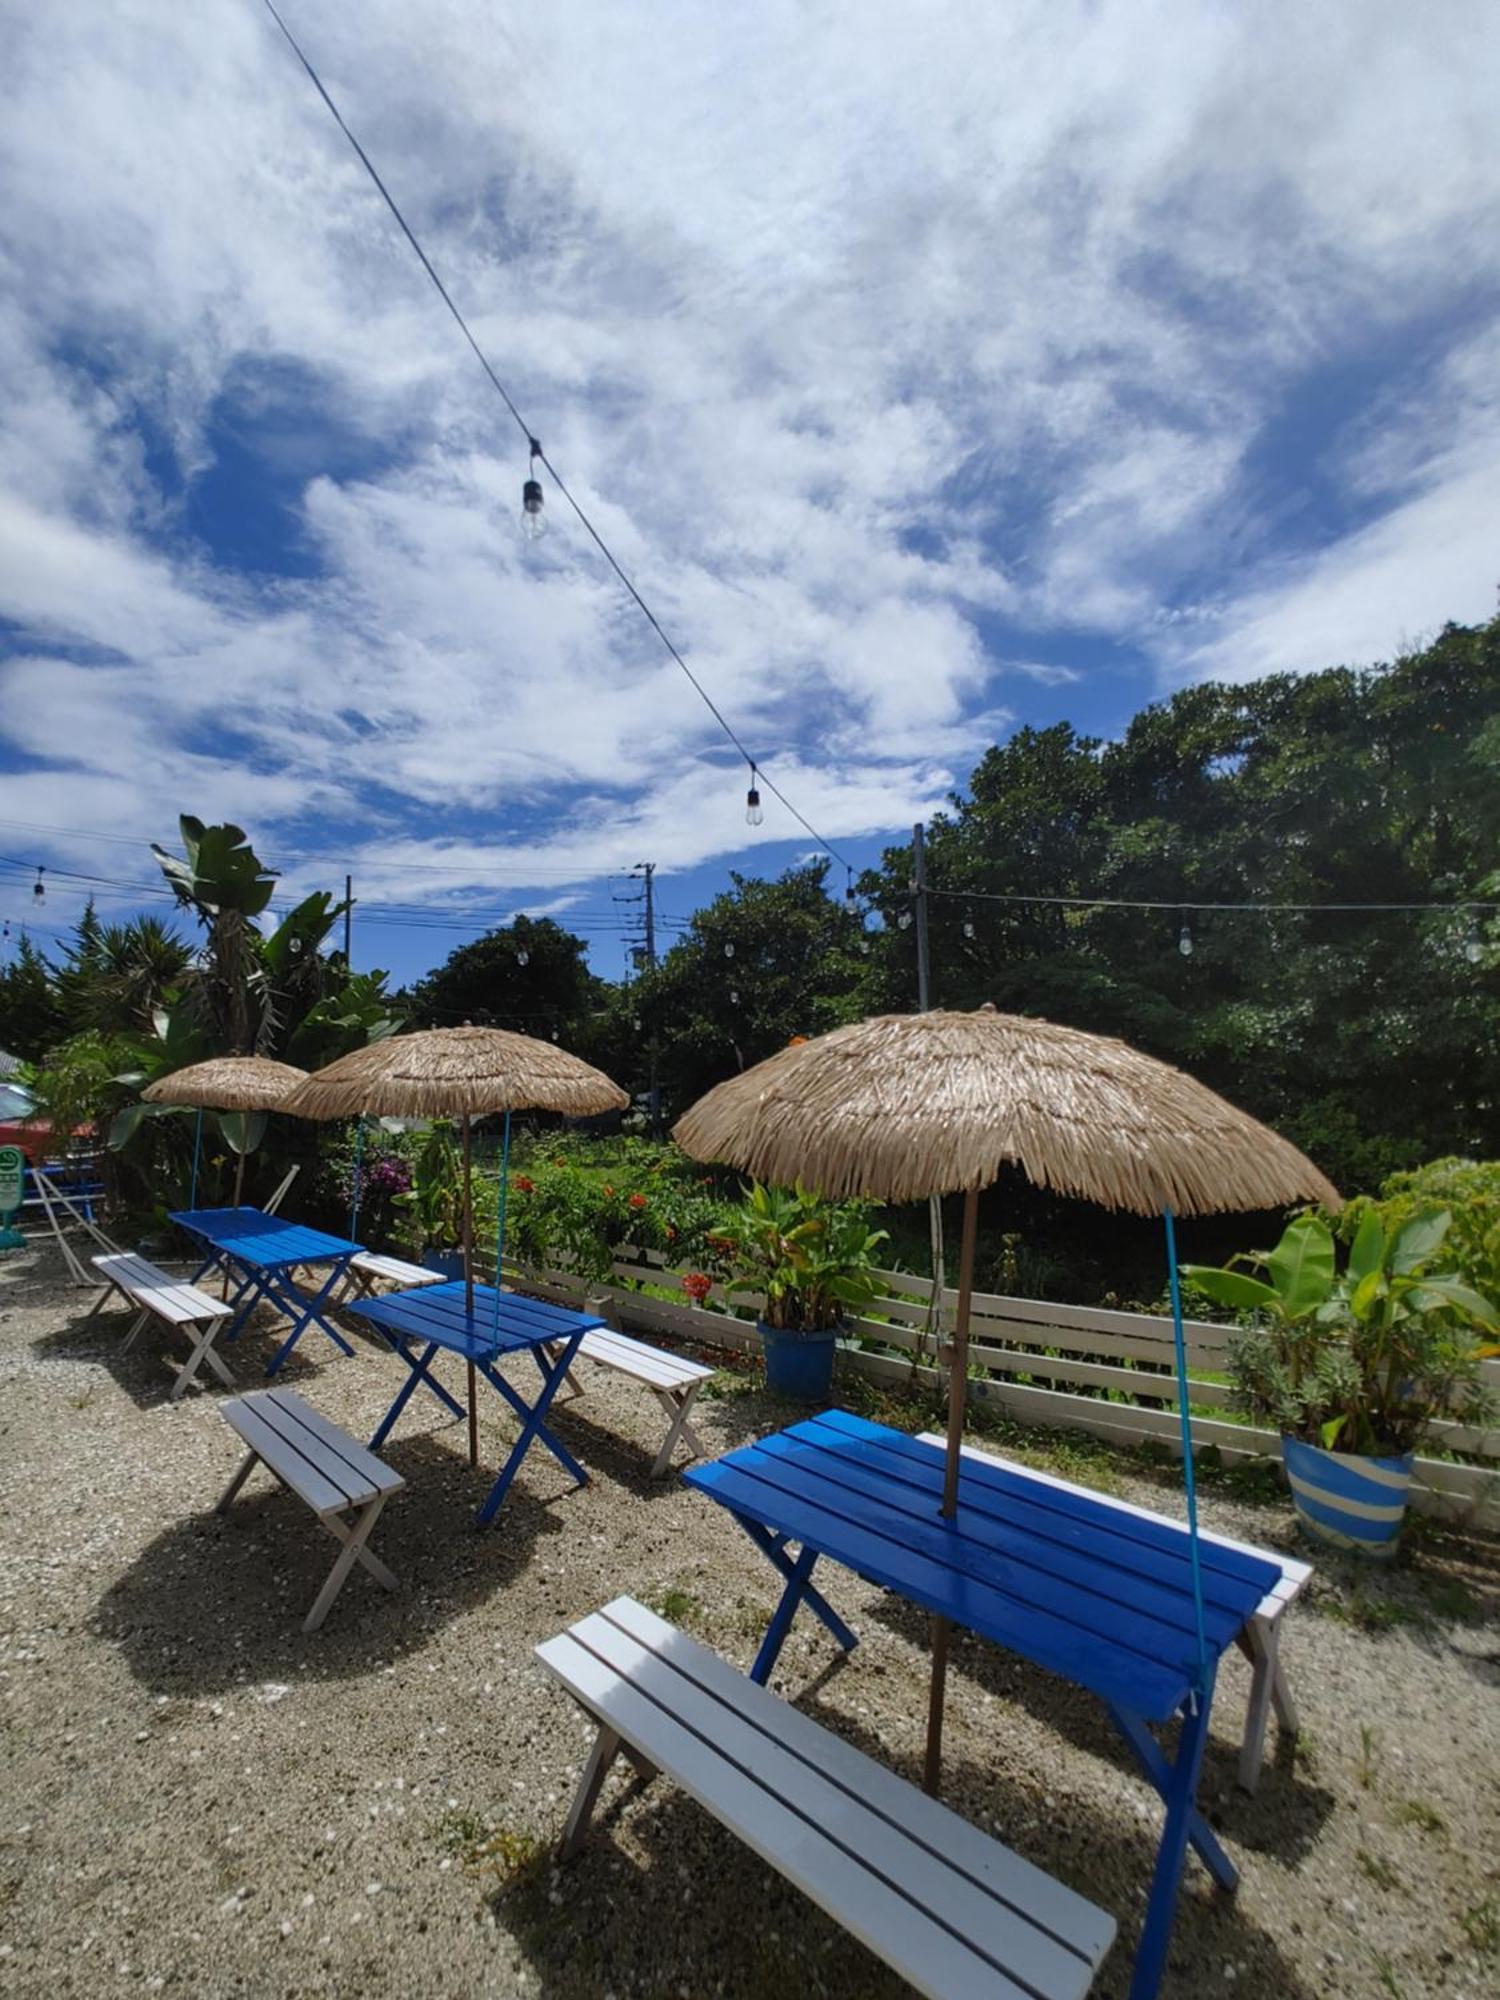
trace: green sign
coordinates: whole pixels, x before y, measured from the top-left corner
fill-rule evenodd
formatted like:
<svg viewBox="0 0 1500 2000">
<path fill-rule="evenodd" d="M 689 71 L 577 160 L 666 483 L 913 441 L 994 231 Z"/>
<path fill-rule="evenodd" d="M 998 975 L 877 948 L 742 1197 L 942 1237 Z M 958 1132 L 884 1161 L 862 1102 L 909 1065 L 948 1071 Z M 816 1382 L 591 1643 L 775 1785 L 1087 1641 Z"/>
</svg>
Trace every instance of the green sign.
<svg viewBox="0 0 1500 2000">
<path fill-rule="evenodd" d="M 18 1231 L 9 1226 L 9 1218 L 21 1205 L 23 1199 L 25 1160 L 20 1148 L 12 1144 L 0 1148 L 0 1248 L 23 1247 L 24 1239 Z"/>
</svg>

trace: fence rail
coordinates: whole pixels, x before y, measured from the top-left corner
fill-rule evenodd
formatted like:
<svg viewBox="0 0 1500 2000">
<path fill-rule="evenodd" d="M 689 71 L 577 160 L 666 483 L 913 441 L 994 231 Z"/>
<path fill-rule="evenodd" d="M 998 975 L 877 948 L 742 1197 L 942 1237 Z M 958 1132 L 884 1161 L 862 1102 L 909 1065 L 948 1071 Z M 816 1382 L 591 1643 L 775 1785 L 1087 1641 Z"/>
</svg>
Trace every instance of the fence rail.
<svg viewBox="0 0 1500 2000">
<path fill-rule="evenodd" d="M 1121 1446 L 1150 1441 L 1181 1452 L 1172 1321 L 1152 1315 L 975 1293 L 970 1328 L 970 1394 L 974 1401 L 1024 1422 L 1079 1429 Z M 572 1303 L 586 1296 L 606 1297 L 625 1325 L 748 1355 L 761 1347 L 752 1319 L 760 1301 L 739 1294 L 732 1305 L 717 1284 L 702 1307 L 641 1291 L 642 1285 L 677 1290 L 682 1276 L 659 1253 L 622 1246 L 608 1281 L 594 1281 L 563 1269 L 531 1270 L 507 1263 L 507 1276 Z M 881 1292 L 843 1347 L 844 1363 L 873 1381 L 940 1389 L 943 1383 L 929 1281 L 900 1272 L 877 1272 Z M 1439 1447 L 1474 1460 L 1417 1458 L 1411 1503 L 1421 1511 L 1500 1530 L 1500 1434 L 1445 1420 L 1433 1428 Z M 1214 1446 L 1229 1463 L 1279 1454 L 1277 1434 L 1231 1418 L 1227 1380 L 1229 1328 L 1191 1319 L 1184 1324 L 1191 1433 L 1195 1447 Z M 942 1294 L 941 1324 L 950 1327 L 957 1294 L 951 1287 Z M 1500 1392 L 1500 1363 L 1488 1362 L 1481 1370 L 1490 1386 Z"/>
</svg>

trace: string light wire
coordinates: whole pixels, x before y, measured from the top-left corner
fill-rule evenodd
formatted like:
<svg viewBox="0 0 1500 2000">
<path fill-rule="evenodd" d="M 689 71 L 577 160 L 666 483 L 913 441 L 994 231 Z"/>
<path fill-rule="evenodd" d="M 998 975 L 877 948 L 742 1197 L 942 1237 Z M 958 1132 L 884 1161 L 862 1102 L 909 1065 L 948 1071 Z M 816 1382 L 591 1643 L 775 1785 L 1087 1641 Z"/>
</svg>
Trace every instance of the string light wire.
<svg viewBox="0 0 1500 2000">
<path fill-rule="evenodd" d="M 759 763 L 691 667 L 541 445 L 478 342 L 418 238 L 362 144 L 350 128 L 316 70 L 272 0 L 262 1 L 328 110 L 368 174 L 484 372 L 525 439 L 529 456 L 545 469 L 591 540 L 750 771 L 753 787 Z M 760 780 L 820 848 L 843 866 L 846 860 L 761 768 Z"/>
</svg>

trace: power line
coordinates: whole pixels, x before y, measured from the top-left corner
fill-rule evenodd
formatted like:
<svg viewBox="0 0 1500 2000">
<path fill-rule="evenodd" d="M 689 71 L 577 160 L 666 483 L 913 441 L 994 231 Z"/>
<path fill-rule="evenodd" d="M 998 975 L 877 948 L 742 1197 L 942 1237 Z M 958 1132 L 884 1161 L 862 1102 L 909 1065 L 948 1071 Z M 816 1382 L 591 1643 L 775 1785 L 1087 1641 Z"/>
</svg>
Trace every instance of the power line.
<svg viewBox="0 0 1500 2000">
<path fill-rule="evenodd" d="M 1086 908 L 1112 908 L 1153 911 L 1254 912 L 1267 914 L 1388 913 L 1447 913 L 1500 910 L 1500 902 L 1478 899 L 1449 902 L 1338 902 L 1304 903 L 1257 901 L 1231 902 L 1207 902 L 1181 898 L 1150 900 L 1092 896 L 1065 896 L 936 889 L 928 885 L 925 892 L 928 896 L 966 903 L 989 903 Z"/>
<path fill-rule="evenodd" d="M 840 865 L 850 865 L 765 772 L 688 663 L 542 447 L 479 344 L 405 216 L 365 150 L 341 114 L 318 73 L 271 0 L 264 0 L 265 6 L 390 211 L 457 326 L 526 441 L 531 458 L 541 462 L 602 556 L 751 772 L 752 790 L 757 775 L 803 829 Z"/>
</svg>

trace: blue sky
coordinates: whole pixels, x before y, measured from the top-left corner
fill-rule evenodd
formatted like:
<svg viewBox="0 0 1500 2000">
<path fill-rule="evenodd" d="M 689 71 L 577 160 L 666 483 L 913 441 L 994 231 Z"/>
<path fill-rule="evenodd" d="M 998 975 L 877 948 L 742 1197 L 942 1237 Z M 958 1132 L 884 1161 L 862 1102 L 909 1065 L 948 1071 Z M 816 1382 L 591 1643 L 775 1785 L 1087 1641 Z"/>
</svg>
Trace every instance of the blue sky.
<svg viewBox="0 0 1500 2000">
<path fill-rule="evenodd" d="M 1500 576 L 1500 45 L 1488 0 L 1324 7 L 1115 4 L 652 6 L 287 1 L 286 15 L 413 221 L 501 376 L 714 697 L 800 809 L 856 867 L 944 800 L 988 744 L 1025 720 L 1113 734 L 1141 704 L 1187 681 L 1382 659 L 1452 619 L 1489 616 Z M 263 8 L 251 0 L 78 0 L 64 9 L 0 1 L 9 72 L 0 157 L 0 855 L 0 915 L 29 917 L 31 869 L 52 871 L 44 924 L 70 922 L 90 874 L 107 909 L 129 909 L 179 811 L 239 819 L 295 895 L 355 875 L 357 960 L 410 977 L 498 915 L 549 910 L 588 935 L 600 971 L 620 969 L 623 870 L 654 859 L 664 911 L 683 916 L 739 870 L 774 871 L 810 846 L 771 797 L 757 835 L 743 823 L 744 778 L 706 713 L 558 502 L 535 548 L 517 532 L 523 444 Z"/>
</svg>

